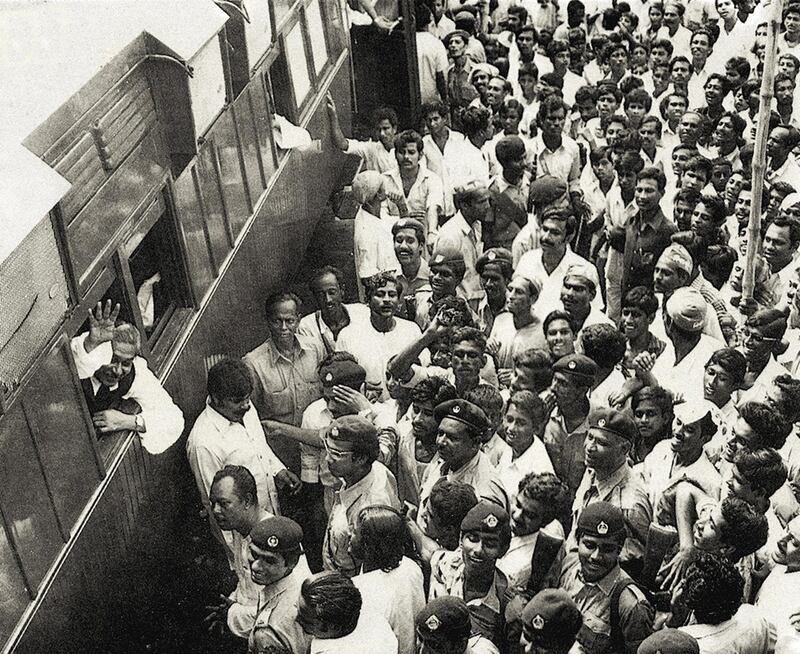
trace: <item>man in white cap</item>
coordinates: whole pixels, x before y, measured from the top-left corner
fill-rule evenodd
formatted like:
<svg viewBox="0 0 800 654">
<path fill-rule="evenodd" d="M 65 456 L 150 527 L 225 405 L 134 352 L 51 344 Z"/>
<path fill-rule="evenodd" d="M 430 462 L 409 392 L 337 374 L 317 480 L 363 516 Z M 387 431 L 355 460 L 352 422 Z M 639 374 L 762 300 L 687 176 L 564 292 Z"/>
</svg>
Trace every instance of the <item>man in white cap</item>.
<svg viewBox="0 0 800 654">
<path fill-rule="evenodd" d="M 719 349 L 726 347 L 724 343 L 703 333 L 703 327 L 707 318 L 708 308 L 707 302 L 697 290 L 685 286 L 676 290 L 666 302 L 665 329 L 669 341 L 664 351 L 653 363 L 653 355 L 647 353 L 640 355 L 645 365 L 653 364 L 650 372 L 653 378 L 648 385 L 659 385 L 671 391 L 676 399 L 703 397 L 704 368 L 711 355 Z"/>
<path fill-rule="evenodd" d="M 641 472 L 646 483 L 652 506 L 656 508 L 663 494 L 673 488 L 680 480 L 690 480 L 710 495 L 717 495 L 722 481 L 721 477 L 703 448 L 717 432 L 717 426 L 713 418 L 715 406 L 708 401 L 700 398 L 691 398 L 674 406 L 674 418 L 671 438 L 657 443 L 653 450 L 644 460 Z"/>
<path fill-rule="evenodd" d="M 692 281 L 692 275 L 694 268 L 694 263 L 691 255 L 687 248 L 678 243 L 671 243 L 660 256 L 656 264 L 654 274 L 654 289 L 661 302 L 663 308 L 668 299 L 678 288 L 689 287 Z M 707 335 L 724 342 L 724 338 L 714 306 L 708 305 L 702 331 Z M 664 340 L 666 336 L 665 320 L 663 314 L 659 311 L 651 327 L 651 332 L 656 336 Z"/>
<path fill-rule="evenodd" d="M 382 201 L 386 199 L 384 176 L 374 170 L 367 170 L 358 174 L 352 182 L 352 192 L 354 200 L 359 206 L 354 223 L 354 258 L 357 275 L 363 284 L 374 275 L 386 271 L 395 271 L 399 265 L 395 254 L 390 222 L 380 219 Z M 363 289 L 359 288 L 360 295 L 363 299 Z"/>
</svg>

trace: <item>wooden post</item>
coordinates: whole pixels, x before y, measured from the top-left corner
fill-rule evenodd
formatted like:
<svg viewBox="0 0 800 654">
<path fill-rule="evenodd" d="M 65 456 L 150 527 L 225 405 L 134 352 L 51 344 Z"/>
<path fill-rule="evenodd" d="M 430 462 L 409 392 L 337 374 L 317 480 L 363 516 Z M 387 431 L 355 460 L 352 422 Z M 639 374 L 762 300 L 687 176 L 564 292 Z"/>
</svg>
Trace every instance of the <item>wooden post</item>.
<svg viewBox="0 0 800 654">
<path fill-rule="evenodd" d="M 758 120 L 752 165 L 752 199 L 748 227 L 748 243 L 742 289 L 742 299 L 749 299 L 753 297 L 755 278 L 755 260 L 760 244 L 762 194 L 766 171 L 766 145 L 769 134 L 769 119 L 774 91 L 774 84 L 777 48 L 777 37 L 782 18 L 783 0 L 770 0 L 770 16 L 759 102 Z"/>
</svg>

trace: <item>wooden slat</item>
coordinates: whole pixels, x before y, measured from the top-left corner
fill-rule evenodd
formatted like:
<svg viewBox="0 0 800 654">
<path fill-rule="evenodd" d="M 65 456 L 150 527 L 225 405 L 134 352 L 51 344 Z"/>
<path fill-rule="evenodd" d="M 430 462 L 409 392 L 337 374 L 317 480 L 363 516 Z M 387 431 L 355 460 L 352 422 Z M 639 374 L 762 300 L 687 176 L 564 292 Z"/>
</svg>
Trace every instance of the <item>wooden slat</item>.
<svg viewBox="0 0 800 654">
<path fill-rule="evenodd" d="M 99 126 L 103 129 L 107 129 L 114 125 L 120 118 L 123 114 L 136 113 L 155 105 L 146 81 L 142 76 L 141 81 L 125 92 L 120 94 L 118 98 L 102 116 L 98 121 Z"/>
</svg>

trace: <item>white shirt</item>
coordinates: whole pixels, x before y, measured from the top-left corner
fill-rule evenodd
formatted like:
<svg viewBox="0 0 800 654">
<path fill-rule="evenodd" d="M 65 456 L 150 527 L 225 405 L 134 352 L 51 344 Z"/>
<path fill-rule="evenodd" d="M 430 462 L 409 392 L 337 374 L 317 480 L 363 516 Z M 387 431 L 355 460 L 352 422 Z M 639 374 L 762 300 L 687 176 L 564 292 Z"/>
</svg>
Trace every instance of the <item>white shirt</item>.
<svg viewBox="0 0 800 654">
<path fill-rule="evenodd" d="M 481 222 L 477 219 L 470 227 L 459 210 L 453 217 L 440 228 L 436 247 L 451 247 L 459 250 L 463 256 L 466 270 L 463 280 L 459 286 L 460 294 L 469 301 L 474 301 L 475 305 L 484 294 L 475 265 L 478 258 L 483 253 L 482 232 Z M 428 264 L 436 263 L 435 257 Z"/>
<path fill-rule="evenodd" d="M 561 308 L 560 297 L 563 281 L 568 269 L 572 265 L 578 265 L 582 267 L 584 273 L 589 274 L 595 284 L 596 289 L 600 289 L 599 281 L 596 268 L 581 256 L 575 253 L 567 246 L 563 258 L 549 276 L 542 262 L 542 250 L 538 249 L 527 252 L 521 257 L 515 271 L 515 275 L 521 275 L 531 280 L 537 279 L 541 282 L 542 288 L 535 306 L 536 313 L 543 319 L 553 310 Z M 602 298 L 599 291 L 591 302 L 598 310 L 602 310 Z"/>
<path fill-rule="evenodd" d="M 415 628 L 414 619 L 416 615 L 425 605 L 422 569 L 412 560 L 404 556 L 398 567 L 387 572 L 380 569 L 357 575 L 352 581 L 361 592 L 363 605 L 380 614 L 387 620 L 398 641 L 398 654 L 415 654 Z"/>
<path fill-rule="evenodd" d="M 361 157 L 364 161 L 364 170 L 374 170 L 381 173 L 387 172 L 398 165 L 395 157 L 394 148 L 387 151 L 380 141 L 360 141 L 352 139 L 347 139 L 347 147 L 346 152 Z"/>
<path fill-rule="evenodd" d="M 322 318 L 321 311 L 318 310 L 301 318 L 296 334 L 305 336 L 319 344 L 318 351 L 328 353 L 335 351 L 336 338 L 330 328 Z M 369 320 L 369 310 L 366 305 L 359 303 L 343 304 L 343 308 L 350 318 L 350 323 L 362 323 Z"/>
<path fill-rule="evenodd" d="M 441 73 L 446 79 L 449 66 L 447 52 L 441 40 L 429 32 L 418 32 L 416 34 L 417 57 L 420 85 L 421 103 L 428 103 L 441 100 L 436 83 L 436 74 Z"/>
<path fill-rule="evenodd" d="M 408 209 L 411 214 L 424 214 L 423 222 L 427 228 L 427 236 L 429 240 L 433 241 L 438 230 L 438 216 L 444 205 L 443 187 L 441 178 L 435 173 L 428 169 L 425 163 L 420 163 L 417 176 L 407 195 L 405 195 L 400 170 L 396 167 L 384 173 L 384 191 L 389 192 L 394 192 L 404 197 Z M 395 217 L 399 217 L 399 211 L 392 200 L 387 200 L 386 205 L 391 218 L 392 225 Z"/>
<path fill-rule="evenodd" d="M 764 582 L 757 595 L 755 605 L 775 627 L 777 632 L 777 641 L 775 645 L 775 654 L 797 654 L 800 650 L 800 634 L 789 621 L 792 615 L 800 612 L 800 575 L 797 571 L 789 573 L 785 565 L 777 565 L 771 572 Z"/>
<path fill-rule="evenodd" d="M 531 348 L 538 348 L 546 350 L 547 346 L 541 321 L 537 318 L 531 323 L 520 329 L 515 328 L 513 315 L 509 312 L 503 312 L 495 317 L 491 332 L 488 341 L 496 341 L 500 346 L 495 358 L 500 369 L 509 369 L 513 367 L 513 359 L 516 354 Z"/>
<path fill-rule="evenodd" d="M 144 357 L 136 356 L 133 361 L 135 373 L 134 381 L 124 397 L 135 400 L 141 408 L 141 416 L 144 422 L 146 431 L 138 433 L 142 445 L 147 452 L 154 455 L 162 453 L 178 440 L 184 428 L 184 418 L 180 409 L 173 401 L 158 379 L 150 370 Z M 110 364 L 113 354 L 111 341 L 103 343 L 87 353 L 83 344 L 88 335 L 87 332 L 71 339 L 70 346 L 79 379 L 90 379 L 96 394 L 101 383 L 92 375 L 102 366 Z"/>
<path fill-rule="evenodd" d="M 421 337 L 420 327 L 414 322 L 394 317 L 395 325 L 389 332 L 378 332 L 369 320 L 362 324 L 352 324 L 342 330 L 336 345 L 336 350 L 348 352 L 354 356 L 359 364 L 365 368 L 367 374 L 366 379 L 368 383 L 384 388 L 384 395 L 387 396 L 385 375 L 386 367 L 390 358 L 396 355 L 406 347 Z"/>
<path fill-rule="evenodd" d="M 676 400 L 680 398 L 703 397 L 704 391 L 704 378 L 705 366 L 712 354 L 718 350 L 724 348 L 725 344 L 702 333 L 699 342 L 679 363 L 675 364 L 676 358 L 675 351 L 671 340 L 667 339 L 666 348 L 658 358 L 651 372 L 656 378 L 661 386 L 671 391 Z"/>
<path fill-rule="evenodd" d="M 445 143 L 444 150 L 440 150 L 430 134 L 426 134 L 423 138 L 424 147 L 423 151 L 427 164 L 428 169 L 437 175 L 442 181 L 444 201 L 444 214 L 451 217 L 455 212 L 453 201 L 453 187 L 463 185 L 467 180 L 462 179 L 465 175 L 469 176 L 470 172 L 465 172 L 461 159 L 465 148 L 465 138 L 462 133 L 448 129 L 448 137 Z M 488 166 L 485 172 L 488 178 Z M 481 174 L 477 170 L 476 175 Z"/>
<path fill-rule="evenodd" d="M 308 483 L 321 483 L 332 487 L 337 485 L 336 479 L 330 474 L 326 463 L 324 452 L 320 449 L 301 442 L 300 446 L 301 481 Z M 309 430 L 320 430 L 329 426 L 333 420 L 333 416 L 329 410 L 325 398 L 320 398 L 309 405 L 303 412 L 301 428 Z"/>
<path fill-rule="evenodd" d="M 390 221 L 382 219 L 360 207 L 354 220 L 354 257 L 357 276 L 362 279 L 367 278 L 384 271 L 394 271 L 399 265 L 395 254 Z"/>
<path fill-rule="evenodd" d="M 510 447 L 501 456 L 496 471 L 506 492 L 508 503 L 507 510 L 513 510 L 520 482 L 528 474 L 534 474 L 555 473 L 552 463 L 543 442 L 538 436 L 534 436 L 533 443 L 518 457 L 513 459 L 513 452 Z"/>
<path fill-rule="evenodd" d="M 700 654 L 768 654 L 773 651 L 775 643 L 775 629 L 758 608 L 748 604 L 743 604 L 732 618 L 717 625 L 699 624 L 692 624 L 678 628 L 695 638 L 698 642 Z"/>
<path fill-rule="evenodd" d="M 497 568 L 506 575 L 509 589 L 524 588 L 531 575 L 532 565 L 532 556 L 538 539 L 539 531 L 523 536 L 512 536 L 508 551 L 496 563 Z M 554 520 L 549 524 L 541 529 L 549 535 L 564 540 L 563 528 L 558 520 Z M 558 576 L 565 553 L 563 544 L 554 561 L 555 577 L 553 586 L 557 586 Z"/>
<path fill-rule="evenodd" d="M 186 444 L 188 458 L 203 500 L 206 504 L 215 473 L 227 465 L 240 465 L 246 467 L 252 474 L 256 482 L 259 504 L 265 511 L 276 515 L 280 513 L 274 475 L 286 468 L 273 452 L 268 444 L 256 410 L 252 405 L 244 417 L 242 423 L 232 422 L 208 405 L 196 420 Z"/>
<path fill-rule="evenodd" d="M 329 639 L 313 638 L 308 654 L 398 654 L 398 641 L 386 618 L 362 605 L 361 615 L 355 630 L 350 634 L 341 638 Z"/>
</svg>

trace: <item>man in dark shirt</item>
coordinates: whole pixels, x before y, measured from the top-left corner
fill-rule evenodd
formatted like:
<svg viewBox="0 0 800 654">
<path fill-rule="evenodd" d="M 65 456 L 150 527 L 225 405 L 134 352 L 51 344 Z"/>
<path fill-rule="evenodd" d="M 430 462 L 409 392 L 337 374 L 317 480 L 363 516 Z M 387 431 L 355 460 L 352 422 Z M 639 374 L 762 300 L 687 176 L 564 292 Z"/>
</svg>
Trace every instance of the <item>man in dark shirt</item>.
<svg viewBox="0 0 800 654">
<path fill-rule="evenodd" d="M 663 250 L 669 245 L 671 235 L 677 231 L 676 227 L 667 220 L 659 205 L 664 193 L 666 182 L 664 174 L 658 167 L 648 167 L 638 173 L 634 199 L 639 209 L 624 229 L 619 227 L 611 229 L 610 246 L 623 254 L 623 269 L 622 290 L 623 295 L 630 287 L 640 285 L 652 285 L 655 265 Z"/>
</svg>

